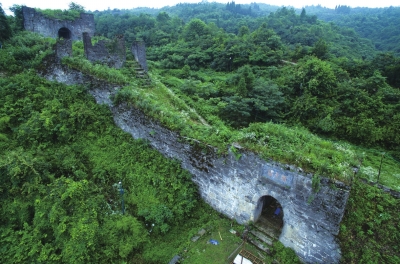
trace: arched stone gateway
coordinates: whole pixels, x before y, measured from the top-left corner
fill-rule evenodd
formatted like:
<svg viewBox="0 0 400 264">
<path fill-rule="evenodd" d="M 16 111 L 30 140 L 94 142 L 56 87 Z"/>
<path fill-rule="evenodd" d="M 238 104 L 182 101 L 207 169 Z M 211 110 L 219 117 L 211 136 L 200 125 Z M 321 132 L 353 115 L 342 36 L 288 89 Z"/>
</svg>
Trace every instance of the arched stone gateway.
<svg viewBox="0 0 400 264">
<path fill-rule="evenodd" d="M 63 27 L 59 29 L 58 32 L 58 38 L 69 39 L 71 38 L 71 32 L 68 28 L 64 27 Z"/>
<path fill-rule="evenodd" d="M 93 36 L 95 31 L 94 14 L 81 13 L 76 19 L 72 20 L 65 20 L 55 19 L 47 17 L 40 12 L 38 12 L 33 8 L 23 6 L 22 8 L 23 22 L 25 30 L 41 34 L 46 37 L 70 39 L 74 41 L 82 39 L 82 33 L 87 32 L 91 36 Z"/>
<path fill-rule="evenodd" d="M 254 222 L 258 222 L 262 217 L 271 218 L 279 220 L 280 221 L 274 221 L 276 222 L 283 225 L 283 220 L 284 212 L 282 207 L 278 200 L 277 200 L 273 197 L 269 195 L 261 196 L 257 203 L 257 206 L 254 212 Z"/>
<path fill-rule="evenodd" d="M 256 207 L 254 211 L 254 224 L 252 229 L 249 235 L 249 242 L 253 243 L 256 246 L 265 251 L 267 247 L 264 245 L 272 245 L 275 239 L 279 239 L 284 223 L 284 210 L 281 204 L 273 197 L 269 195 L 266 195 L 259 198 Z"/>
</svg>

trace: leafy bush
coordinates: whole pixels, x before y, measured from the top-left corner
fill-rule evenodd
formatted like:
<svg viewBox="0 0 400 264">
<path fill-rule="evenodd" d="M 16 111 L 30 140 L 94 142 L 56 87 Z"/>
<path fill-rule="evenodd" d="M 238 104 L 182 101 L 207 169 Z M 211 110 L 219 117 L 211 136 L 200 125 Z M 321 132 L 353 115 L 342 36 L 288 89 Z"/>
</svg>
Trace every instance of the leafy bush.
<svg viewBox="0 0 400 264">
<path fill-rule="evenodd" d="M 64 20 L 68 20 L 72 21 L 80 17 L 81 10 L 70 10 L 50 9 L 46 9 L 44 10 L 36 8 L 36 11 L 42 14 L 46 17 L 52 19 Z"/>
<path fill-rule="evenodd" d="M 400 206 L 399 200 L 383 192 L 376 187 L 372 186 L 356 181 L 353 185 L 343 221 L 342 221 L 339 235 L 342 251 L 342 261 L 346 263 L 398 263 L 400 260 L 398 253 L 400 249 L 398 242 L 400 238 L 399 212 Z"/>
<path fill-rule="evenodd" d="M 17 34 L 11 39 L 7 43 L 7 49 L 0 49 L 0 70 L 11 73 L 17 73 L 21 72 L 26 69 L 34 68 L 38 68 L 42 66 L 42 62 L 44 58 L 54 52 L 51 47 L 55 42 L 54 40 L 49 38 L 45 39 L 36 33 L 26 31 L 22 31 Z"/>
</svg>

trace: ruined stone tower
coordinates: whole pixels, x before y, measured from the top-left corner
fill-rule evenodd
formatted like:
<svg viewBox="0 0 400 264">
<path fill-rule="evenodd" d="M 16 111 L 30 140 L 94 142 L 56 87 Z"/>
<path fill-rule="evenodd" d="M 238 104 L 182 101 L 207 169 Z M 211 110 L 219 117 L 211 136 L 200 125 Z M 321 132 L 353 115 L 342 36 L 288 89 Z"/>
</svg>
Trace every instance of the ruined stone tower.
<svg viewBox="0 0 400 264">
<path fill-rule="evenodd" d="M 146 58 L 146 49 L 144 41 L 134 41 L 131 48 L 131 52 L 132 52 L 135 58 L 135 59 L 143 69 L 147 72 L 148 70 Z"/>
<path fill-rule="evenodd" d="M 100 62 L 106 64 L 110 67 L 117 68 L 121 68 L 124 64 L 126 60 L 125 41 L 123 36 L 118 36 L 112 40 L 102 40 L 98 41 L 95 45 L 92 45 L 90 34 L 85 32 L 83 35 L 83 40 L 85 55 L 89 61 L 94 62 Z"/>
</svg>

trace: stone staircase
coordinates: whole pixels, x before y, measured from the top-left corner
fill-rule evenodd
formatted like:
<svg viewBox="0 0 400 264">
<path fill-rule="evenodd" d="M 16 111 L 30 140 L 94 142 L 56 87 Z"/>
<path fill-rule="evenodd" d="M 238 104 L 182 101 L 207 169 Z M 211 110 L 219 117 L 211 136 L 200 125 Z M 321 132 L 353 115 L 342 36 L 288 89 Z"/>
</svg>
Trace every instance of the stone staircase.
<svg viewBox="0 0 400 264">
<path fill-rule="evenodd" d="M 247 235 L 247 241 L 266 253 L 270 253 L 270 249 L 274 241 L 278 240 L 281 232 L 282 221 L 282 217 L 274 217 L 271 215 L 261 215 L 257 222 L 253 225 L 251 229 Z"/>
<path fill-rule="evenodd" d="M 140 78 L 146 81 L 147 85 L 151 83 L 151 80 L 148 74 L 140 65 L 136 60 L 132 60 L 134 61 L 127 61 L 125 62 L 125 66 L 129 68 L 134 75 L 138 78 Z"/>
</svg>

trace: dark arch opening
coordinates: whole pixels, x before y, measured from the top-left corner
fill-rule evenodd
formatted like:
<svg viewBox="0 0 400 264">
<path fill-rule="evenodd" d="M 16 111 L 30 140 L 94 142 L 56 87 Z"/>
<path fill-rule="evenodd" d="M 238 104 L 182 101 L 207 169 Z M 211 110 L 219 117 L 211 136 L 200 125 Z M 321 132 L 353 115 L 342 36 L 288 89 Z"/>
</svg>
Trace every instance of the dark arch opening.
<svg viewBox="0 0 400 264">
<path fill-rule="evenodd" d="M 284 215 L 284 212 L 282 207 L 278 200 L 271 196 L 267 195 L 261 197 L 258 201 L 257 207 L 255 211 L 254 219 L 256 228 L 265 233 L 272 238 L 279 239 L 284 223 L 283 219 Z"/>
<path fill-rule="evenodd" d="M 68 28 L 64 27 L 60 28 L 58 32 L 58 36 L 59 38 L 70 39 L 71 37 L 71 32 Z"/>
</svg>

